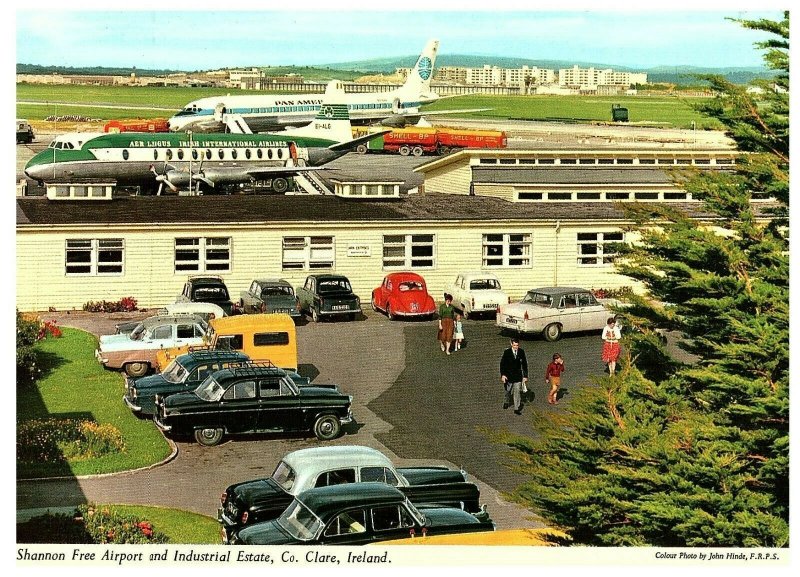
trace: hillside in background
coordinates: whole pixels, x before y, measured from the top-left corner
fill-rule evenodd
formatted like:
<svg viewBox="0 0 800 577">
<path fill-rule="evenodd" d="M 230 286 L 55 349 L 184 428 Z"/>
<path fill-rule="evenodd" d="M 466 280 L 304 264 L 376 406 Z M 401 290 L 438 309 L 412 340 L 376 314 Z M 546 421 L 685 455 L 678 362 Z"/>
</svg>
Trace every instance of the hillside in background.
<svg viewBox="0 0 800 577">
<path fill-rule="evenodd" d="M 754 67 L 704 68 L 685 66 L 663 66 L 646 69 L 635 69 L 609 64 L 560 60 L 539 60 L 489 56 L 444 54 L 437 57 L 436 66 L 480 67 L 487 65 L 505 68 L 520 68 L 525 65 L 557 70 L 577 65 L 582 68 L 594 67 L 603 69 L 610 68 L 621 71 L 647 72 L 649 82 L 688 85 L 697 84 L 697 79 L 692 75 L 717 74 L 736 84 L 745 84 L 757 78 L 768 79 L 774 77 L 773 73 L 763 68 Z M 404 57 L 385 58 L 307 66 L 258 66 L 269 74 L 277 76 L 289 74 L 298 74 L 308 81 L 323 82 L 333 79 L 350 81 L 367 74 L 392 74 L 398 67 L 412 67 L 416 61 L 417 55 Z M 138 69 L 134 67 L 72 67 L 17 64 L 17 74 L 101 75 L 116 76 L 127 76 L 134 72 L 139 76 L 160 76 L 188 71 L 164 69 Z"/>
</svg>

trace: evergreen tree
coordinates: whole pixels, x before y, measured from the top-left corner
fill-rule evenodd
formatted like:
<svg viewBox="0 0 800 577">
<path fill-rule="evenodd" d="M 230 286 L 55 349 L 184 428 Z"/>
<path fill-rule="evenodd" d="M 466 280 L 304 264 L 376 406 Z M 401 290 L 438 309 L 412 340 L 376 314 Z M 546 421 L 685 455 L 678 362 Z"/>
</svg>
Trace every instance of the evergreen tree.
<svg viewBox="0 0 800 577">
<path fill-rule="evenodd" d="M 771 33 L 776 38 L 759 44 L 768 66 L 778 72 L 775 82 L 759 83 L 762 92 L 749 91 L 717 77 L 706 77 L 719 95 L 700 109 L 721 121 L 743 154 L 734 172 L 701 171 L 679 175 L 681 186 L 703 202 L 703 219 L 692 218 L 666 205 L 627 206 L 641 242 L 625 249 L 618 270 L 643 284 L 647 292 L 625 313 L 634 329 L 625 337 L 627 356 L 622 372 L 583 388 L 560 413 L 537 413 L 533 426 L 539 435 L 534 439 L 503 433 L 497 437 L 509 446 L 517 468 L 531 478 L 511 495 L 540 513 L 547 522 L 567 531 L 577 543 L 596 545 L 774 547 L 789 546 L 789 330 L 788 191 L 789 155 L 788 126 L 788 56 L 789 14 L 781 21 L 738 21 L 742 26 Z M 664 331 L 681 336 L 679 345 L 692 359 L 681 363 L 666 351 Z"/>
</svg>

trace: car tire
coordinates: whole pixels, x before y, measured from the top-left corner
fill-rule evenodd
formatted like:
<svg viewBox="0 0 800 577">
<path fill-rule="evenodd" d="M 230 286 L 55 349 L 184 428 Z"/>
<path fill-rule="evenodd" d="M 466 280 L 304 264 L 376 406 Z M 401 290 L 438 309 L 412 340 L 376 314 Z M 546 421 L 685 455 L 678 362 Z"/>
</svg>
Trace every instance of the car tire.
<svg viewBox="0 0 800 577">
<path fill-rule="evenodd" d="M 407 156 L 411 153 L 411 149 L 407 146 L 404 145 L 399 148 L 399 154 L 403 156 Z"/>
<path fill-rule="evenodd" d="M 355 151 L 359 154 L 366 154 L 368 149 L 366 145 L 365 144 L 361 144 L 357 146 Z"/>
<path fill-rule="evenodd" d="M 397 316 L 393 314 L 390 304 L 387 301 L 386 310 L 387 318 L 390 320 L 395 320 Z"/>
<path fill-rule="evenodd" d="M 374 297 L 372 297 L 371 302 L 371 307 L 374 312 L 378 312 L 379 309 L 378 308 L 375 301 Z"/>
<path fill-rule="evenodd" d="M 422 147 L 418 146 L 414 146 L 416 147 L 413 147 L 412 152 L 413 156 L 418 157 L 422 156 L 424 151 L 423 151 Z"/>
<path fill-rule="evenodd" d="M 313 432 L 317 439 L 325 441 L 334 439 L 340 435 L 341 431 L 341 425 L 339 419 L 334 415 L 326 414 L 318 416 L 313 427 Z"/>
<path fill-rule="evenodd" d="M 126 374 L 133 378 L 137 378 L 145 376 L 149 372 L 150 366 L 148 363 L 142 362 L 134 362 L 132 363 L 127 363 L 124 369 Z"/>
<path fill-rule="evenodd" d="M 560 339 L 562 334 L 562 328 L 560 324 L 556 323 L 551 323 L 544 328 L 543 333 L 545 340 L 552 342 L 556 341 Z"/>
<path fill-rule="evenodd" d="M 220 443 L 224 435 L 224 430 L 221 428 L 206 428 L 204 429 L 197 429 L 194 433 L 195 440 L 200 444 L 204 446 L 214 446 Z"/>
<path fill-rule="evenodd" d="M 462 316 L 464 320 L 468 319 L 470 314 L 466 308 L 465 306 L 462 310 Z"/>
<path fill-rule="evenodd" d="M 284 178 L 276 178 L 272 180 L 272 190 L 277 193 L 281 194 L 286 192 L 289 186 L 288 181 Z"/>
<path fill-rule="evenodd" d="M 320 321 L 320 316 L 318 312 L 318 309 L 314 307 L 311 308 L 311 313 L 312 321 L 316 323 Z"/>
</svg>

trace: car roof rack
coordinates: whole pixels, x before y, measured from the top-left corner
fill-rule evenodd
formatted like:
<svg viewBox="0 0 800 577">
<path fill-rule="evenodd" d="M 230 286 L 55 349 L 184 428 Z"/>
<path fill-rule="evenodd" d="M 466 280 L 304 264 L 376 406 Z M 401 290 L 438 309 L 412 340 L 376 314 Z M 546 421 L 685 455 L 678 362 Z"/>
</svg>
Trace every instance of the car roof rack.
<svg viewBox="0 0 800 577">
<path fill-rule="evenodd" d="M 195 358 L 200 359 L 219 357 L 220 355 L 241 356 L 245 354 L 233 349 L 214 349 L 207 346 L 200 346 L 189 347 L 188 354 L 192 354 Z M 240 361 L 244 363 L 248 361 Z"/>
<path fill-rule="evenodd" d="M 270 371 L 270 372 L 279 371 L 284 374 L 284 371 L 275 366 L 271 361 L 247 361 L 249 362 L 235 363 L 231 364 L 228 368 L 234 376 L 255 376 L 253 377 L 263 376 L 265 372 Z"/>
</svg>

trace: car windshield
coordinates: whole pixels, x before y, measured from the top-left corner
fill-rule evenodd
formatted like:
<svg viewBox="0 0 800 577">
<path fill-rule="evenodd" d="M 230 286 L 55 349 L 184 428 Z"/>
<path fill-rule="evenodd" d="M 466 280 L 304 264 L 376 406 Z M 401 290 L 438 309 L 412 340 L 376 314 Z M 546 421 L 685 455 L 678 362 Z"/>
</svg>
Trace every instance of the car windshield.
<svg viewBox="0 0 800 577">
<path fill-rule="evenodd" d="M 228 300 L 229 296 L 226 287 L 222 286 L 200 286 L 195 288 L 194 293 L 194 299 L 200 301 L 213 301 Z"/>
<path fill-rule="evenodd" d="M 144 324 L 139 323 L 130 334 L 130 339 L 137 341 L 142 339 L 145 333 L 145 329 Z"/>
<path fill-rule="evenodd" d="M 273 480 L 279 484 L 284 489 L 290 492 L 295 480 L 295 472 L 290 466 L 283 461 L 281 461 L 274 471 L 272 475 Z"/>
<path fill-rule="evenodd" d="M 186 378 L 188 372 L 177 360 L 173 360 L 162 373 L 162 377 L 167 381 L 175 384 L 182 383 Z"/>
<path fill-rule="evenodd" d="M 195 391 L 195 394 L 200 398 L 207 401 L 217 401 L 221 398 L 225 391 L 225 389 L 210 375 L 199 385 Z"/>
<path fill-rule="evenodd" d="M 348 280 L 343 278 L 341 279 L 327 279 L 319 281 L 318 289 L 320 294 L 345 291 L 350 292 L 351 290 L 351 286 Z"/>
<path fill-rule="evenodd" d="M 532 304 L 540 306 L 546 308 L 551 308 L 553 300 L 551 295 L 544 294 L 539 292 L 529 291 L 526 295 L 521 302 L 527 304 Z"/>
<path fill-rule="evenodd" d="M 421 282 L 415 281 L 404 281 L 399 284 L 399 291 L 403 292 L 407 291 L 416 290 L 423 290 L 423 286 Z"/>
<path fill-rule="evenodd" d="M 323 522 L 299 501 L 295 500 L 284 512 L 277 520 L 277 523 L 292 536 L 298 540 L 305 541 L 310 541 L 319 533 L 323 526 Z"/>
<path fill-rule="evenodd" d="M 497 280 L 493 279 L 478 279 L 470 281 L 469 286 L 469 290 L 498 290 L 501 288 L 500 284 Z"/>
</svg>

